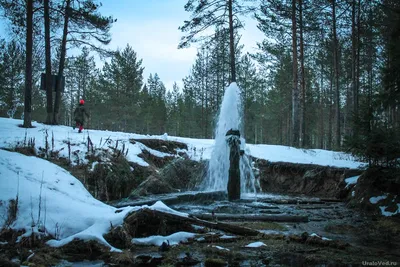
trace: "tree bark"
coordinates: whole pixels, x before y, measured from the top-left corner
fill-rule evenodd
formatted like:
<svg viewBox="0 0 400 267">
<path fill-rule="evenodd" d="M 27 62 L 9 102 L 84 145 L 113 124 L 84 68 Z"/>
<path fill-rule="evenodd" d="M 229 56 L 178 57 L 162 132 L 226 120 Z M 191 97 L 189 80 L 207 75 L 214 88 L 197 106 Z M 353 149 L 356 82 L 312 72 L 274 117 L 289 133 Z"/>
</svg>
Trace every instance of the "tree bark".
<svg viewBox="0 0 400 267">
<path fill-rule="evenodd" d="M 146 217 L 152 218 L 157 217 L 163 220 L 164 224 L 168 223 L 180 225 L 184 225 L 189 223 L 201 226 L 205 226 L 210 228 L 224 231 L 230 233 L 239 235 L 250 236 L 256 236 L 261 233 L 256 230 L 250 228 L 218 222 L 212 222 L 204 220 L 199 219 L 195 217 L 185 217 L 175 214 L 144 208 L 131 214 L 127 215 L 124 221 L 124 225 L 128 230 L 133 237 L 139 234 L 135 230 L 137 223 L 139 217 L 141 222 Z"/>
<path fill-rule="evenodd" d="M 31 119 L 32 120 L 31 114 L 32 108 L 31 109 L 32 99 L 32 65 L 33 43 L 33 0 L 27 0 L 27 8 L 26 13 L 27 11 L 26 24 L 26 55 L 25 78 L 25 85 L 24 108 L 24 120 L 23 127 L 28 128 L 32 127 Z"/>
<path fill-rule="evenodd" d="M 234 43 L 234 38 L 233 19 L 233 13 L 232 9 L 233 1 L 235 0 L 228 0 L 229 18 L 229 23 L 230 43 L 230 57 L 231 77 L 231 82 L 236 82 L 235 54 Z"/>
<path fill-rule="evenodd" d="M 308 216 L 285 215 L 271 215 L 249 214 L 214 214 L 216 215 L 208 214 L 194 214 L 193 216 L 200 219 L 207 220 L 213 220 L 211 219 L 220 220 L 230 220 L 235 221 L 239 220 L 246 221 L 266 221 L 273 222 L 271 221 L 278 222 L 307 222 L 309 221 Z M 317 209 L 312 207 L 311 207 L 307 207 L 307 209 Z M 321 209 L 328 207 L 317 207 Z"/>
<path fill-rule="evenodd" d="M 228 194 L 228 200 L 231 201 L 240 199 L 240 183 L 241 185 L 240 176 L 240 169 L 239 165 L 240 161 L 240 134 L 236 135 L 235 133 L 230 133 L 230 129 L 226 135 L 229 136 L 227 141 L 230 149 L 229 160 L 230 161 L 229 174 L 227 190 Z"/>
<path fill-rule="evenodd" d="M 355 59 L 356 63 L 355 64 L 355 85 L 354 90 L 355 88 L 354 101 L 354 105 L 355 110 L 354 110 L 356 118 L 358 118 L 359 114 L 359 89 L 360 61 L 360 51 L 361 47 L 360 46 L 361 26 L 361 0 L 358 0 L 357 15 L 357 23 L 356 21 L 357 27 L 356 48 L 356 52 Z M 357 127 L 356 130 L 358 130 Z"/>
<path fill-rule="evenodd" d="M 56 93 L 54 109 L 53 123 L 55 124 L 59 124 L 59 114 L 61 102 L 61 86 L 64 67 L 66 54 L 66 46 L 68 30 L 68 25 L 70 9 L 70 4 L 71 0 L 67 0 L 66 2 L 65 15 L 64 21 L 63 36 L 61 47 L 60 60 L 59 64 L 58 77 L 56 84 Z"/>
<path fill-rule="evenodd" d="M 333 69 L 332 67 L 330 73 L 330 77 L 329 94 L 328 92 L 329 98 L 329 109 L 328 128 L 328 132 L 327 149 L 329 150 L 333 149 L 332 148 L 333 141 L 332 143 L 333 135 L 333 121 L 332 123 L 333 117 L 333 81 L 334 77 L 333 73 Z"/>
<path fill-rule="evenodd" d="M 335 88 L 336 86 L 335 93 L 335 112 L 336 122 L 335 143 L 335 149 L 339 149 L 341 145 L 340 112 L 340 100 L 339 79 L 339 67 L 338 48 L 338 44 L 336 28 L 336 6 L 335 1 L 337 0 L 333 0 L 332 3 L 332 16 L 333 22 L 332 20 L 333 28 L 333 43 L 334 41 L 333 48 L 334 59 L 335 81 Z"/>
<path fill-rule="evenodd" d="M 355 128 L 354 125 L 355 118 L 357 108 L 356 105 L 356 81 L 355 83 L 356 77 L 356 37 L 355 20 L 356 10 L 355 5 L 356 0 L 352 0 L 352 22 L 351 31 L 352 31 L 351 35 L 352 39 L 352 43 L 351 72 L 351 78 L 352 84 L 351 82 L 352 89 L 351 87 L 352 92 L 352 96 L 353 118 L 353 133 Z"/>
<path fill-rule="evenodd" d="M 47 101 L 46 103 L 47 107 L 47 113 L 46 124 L 52 124 L 53 120 L 53 98 L 52 93 L 53 89 L 52 86 L 51 63 L 51 55 L 50 32 L 50 28 L 49 5 L 49 0 L 44 0 L 44 13 L 45 35 L 45 64 L 46 68 L 45 79 L 46 97 Z"/>
<path fill-rule="evenodd" d="M 301 76 L 300 85 L 301 97 L 301 101 L 300 106 L 301 104 L 300 123 L 300 146 L 305 148 L 306 144 L 306 125 L 305 121 L 306 111 L 306 91 L 304 63 L 304 49 L 303 28 L 303 1 L 299 0 L 299 19 L 300 41 L 300 54 L 301 72 L 300 70 Z"/>
<path fill-rule="evenodd" d="M 321 79 L 320 83 L 319 100 L 319 105 L 321 113 L 319 117 L 319 127 L 320 131 L 319 136 L 319 147 L 320 149 L 324 149 L 324 111 L 325 107 L 324 102 L 325 104 L 325 98 L 323 93 L 324 81 L 324 76 L 323 78 L 324 70 L 324 65 L 321 58 L 321 75 L 320 79 Z"/>
<path fill-rule="evenodd" d="M 293 77 L 292 100 L 292 146 L 299 147 L 299 128 L 300 124 L 299 117 L 299 99 L 298 78 L 297 45 L 297 33 L 296 10 L 296 0 L 292 0 L 292 38 L 293 60 Z"/>
</svg>

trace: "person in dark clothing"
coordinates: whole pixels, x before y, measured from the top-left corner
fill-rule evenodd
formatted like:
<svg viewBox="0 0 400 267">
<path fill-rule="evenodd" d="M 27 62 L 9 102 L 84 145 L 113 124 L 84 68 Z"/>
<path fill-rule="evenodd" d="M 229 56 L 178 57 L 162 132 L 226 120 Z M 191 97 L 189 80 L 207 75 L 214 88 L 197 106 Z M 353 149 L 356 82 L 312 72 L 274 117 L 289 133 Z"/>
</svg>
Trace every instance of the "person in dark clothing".
<svg viewBox="0 0 400 267">
<path fill-rule="evenodd" d="M 82 98 L 79 102 L 79 106 L 75 109 L 74 114 L 74 118 L 76 123 L 76 127 L 80 128 L 78 132 L 80 133 L 82 132 L 85 120 L 85 114 L 89 119 L 89 115 L 84 105 L 84 101 Z"/>
</svg>

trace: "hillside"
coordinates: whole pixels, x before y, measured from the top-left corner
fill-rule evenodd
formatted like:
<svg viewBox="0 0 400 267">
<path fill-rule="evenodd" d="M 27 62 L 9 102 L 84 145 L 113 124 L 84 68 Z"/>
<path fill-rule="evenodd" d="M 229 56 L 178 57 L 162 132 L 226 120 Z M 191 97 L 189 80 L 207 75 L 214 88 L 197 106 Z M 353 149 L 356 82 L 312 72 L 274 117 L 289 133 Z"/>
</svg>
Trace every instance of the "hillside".
<svg viewBox="0 0 400 267">
<path fill-rule="evenodd" d="M 181 142 L 187 144 L 188 149 L 185 152 L 190 158 L 197 161 L 202 159 L 206 160 L 210 159 L 212 149 L 214 140 L 210 139 L 199 139 L 179 137 L 165 135 L 145 135 L 130 133 L 105 131 L 101 131 L 89 129 L 79 134 L 70 127 L 64 126 L 50 126 L 33 122 L 34 129 L 26 129 L 18 127 L 23 122 L 20 120 L 0 118 L 0 147 L 5 148 L 14 148 L 22 145 L 33 137 L 35 141 L 35 148 L 38 153 L 45 148 L 47 139 L 49 150 L 58 151 L 60 157 L 68 158 L 67 142 L 71 143 L 71 154 L 78 156 L 72 160 L 72 164 L 85 163 L 85 151 L 87 151 L 87 138 L 89 137 L 95 147 L 104 148 L 116 146 L 120 147 L 124 146 L 128 150 L 127 159 L 145 167 L 149 165 L 138 156 L 144 149 L 154 155 L 159 157 L 172 156 L 170 154 L 154 150 L 140 143 L 133 144 L 128 141 L 131 139 L 158 139 Z M 315 149 L 300 149 L 284 146 L 257 144 L 258 145 L 247 144 L 247 153 L 256 158 L 267 160 L 273 162 L 284 162 L 310 164 L 350 168 L 357 168 L 366 164 L 356 161 L 353 157 L 346 153 Z"/>
<path fill-rule="evenodd" d="M 202 227 L 179 224 L 184 228 L 179 231 L 168 230 L 164 235 L 151 234 L 147 236 L 126 237 L 122 241 L 118 241 L 126 232 L 129 218 L 143 214 L 168 214 L 183 221 L 190 220 L 189 211 L 193 213 L 193 207 L 183 205 L 178 212 L 158 200 L 152 205 L 137 205 L 118 208 L 108 205 L 94 198 L 85 187 L 88 177 L 77 179 L 70 173 L 76 173 L 83 168 L 86 176 L 89 172 L 97 175 L 99 166 L 109 166 L 108 174 L 114 172 L 115 158 L 127 158 L 129 172 L 136 174 L 137 169 L 149 169 L 150 176 L 163 175 L 164 166 L 167 162 L 182 158 L 196 162 L 209 159 L 214 141 L 169 136 L 165 134 L 160 136 L 152 136 L 117 132 L 86 130 L 82 135 L 65 126 L 48 126 L 38 123 L 34 123 L 35 128 L 27 129 L 17 127 L 22 121 L 0 118 L 0 146 L 4 149 L 22 152 L 18 153 L 0 149 L 0 223 L 2 230 L 0 237 L 0 251 L 4 252 L 5 260 L 16 257 L 22 260 L 38 262 L 44 261 L 56 263 L 65 258 L 74 261 L 80 259 L 75 251 L 79 248 L 106 261 L 119 262 L 122 256 L 115 256 L 105 259 L 110 252 L 121 252 L 126 255 L 126 248 L 133 246 L 162 246 L 164 241 L 168 240 L 173 250 L 180 250 L 179 243 L 197 245 L 205 254 L 196 256 L 202 258 L 209 254 L 208 250 L 230 250 L 221 246 L 226 242 L 233 242 L 230 249 L 246 254 L 243 259 L 250 257 L 256 261 L 255 255 L 249 248 L 256 249 L 267 246 L 280 256 L 281 246 L 276 235 L 268 236 L 270 227 L 287 230 L 288 224 L 268 224 L 255 232 L 263 235 L 248 239 L 219 233 L 217 239 L 224 243 L 205 249 L 201 243 L 209 237 Z M 304 150 L 281 146 L 257 145 L 249 144 L 246 152 L 264 162 L 270 162 L 307 165 L 323 168 L 330 165 L 337 169 L 349 167 L 353 169 L 364 165 L 345 153 L 317 150 Z M 270 207 L 269 201 L 275 205 L 281 205 L 282 218 L 304 219 L 311 218 L 325 218 L 317 211 L 305 216 L 311 207 L 305 207 L 305 211 L 293 209 L 293 203 L 325 205 L 324 215 L 329 211 L 336 212 L 338 208 L 345 217 L 331 213 L 331 217 L 343 224 L 350 220 L 359 225 L 359 215 L 348 211 L 340 202 L 333 208 L 330 204 L 318 199 L 298 198 L 266 194 L 248 205 L 259 212 Z M 306 223 L 294 224 L 293 228 L 278 238 L 284 242 L 305 242 L 294 234 L 300 231 L 310 231 L 311 235 L 305 239 L 317 246 L 329 246 L 335 249 L 344 249 L 347 245 L 341 241 L 322 237 L 314 232 L 330 234 L 315 224 L 310 228 Z M 202 208 L 208 208 L 225 210 L 227 206 L 222 202 L 216 202 L 212 205 L 208 204 Z M 340 261 L 340 257 L 349 257 L 347 250 L 342 250 L 335 260 Z M 19 251 L 14 249 L 16 244 L 24 249 L 25 256 L 18 255 Z M 46 256 L 48 249 L 41 247 L 43 243 L 56 250 L 51 250 L 51 256 Z M 237 202 L 237 207 L 227 208 L 237 211 L 243 209 L 243 205 Z M 66 254 L 60 256 L 57 247 L 63 247 Z M 319 262 L 326 262 L 326 255 L 319 255 Z M 147 222 L 148 218 L 142 218 L 143 224 L 148 226 L 154 224 Z M 354 185 L 357 179 L 347 180 L 348 185 Z M 255 231 L 241 226 L 240 222 L 238 230 Z M 292 217 L 284 215 L 288 210 Z M 34 252 L 29 252 L 28 248 L 33 248 Z M 128 242 L 128 247 L 121 243 Z M 0 265 L 4 258 L 0 257 Z"/>
</svg>

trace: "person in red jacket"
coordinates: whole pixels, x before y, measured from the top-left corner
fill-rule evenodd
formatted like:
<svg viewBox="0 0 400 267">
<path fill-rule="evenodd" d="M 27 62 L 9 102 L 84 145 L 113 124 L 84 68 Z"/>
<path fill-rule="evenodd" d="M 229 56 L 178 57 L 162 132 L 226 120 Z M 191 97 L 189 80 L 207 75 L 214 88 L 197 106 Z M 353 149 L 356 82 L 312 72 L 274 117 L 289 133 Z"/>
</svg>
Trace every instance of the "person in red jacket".
<svg viewBox="0 0 400 267">
<path fill-rule="evenodd" d="M 84 105 L 85 102 L 82 98 L 79 102 L 79 106 L 75 109 L 74 114 L 74 118 L 76 123 L 76 127 L 80 128 L 78 132 L 80 133 L 82 132 L 85 120 L 85 116 L 89 118 L 89 115 Z M 75 130 L 75 127 L 74 128 Z"/>
</svg>

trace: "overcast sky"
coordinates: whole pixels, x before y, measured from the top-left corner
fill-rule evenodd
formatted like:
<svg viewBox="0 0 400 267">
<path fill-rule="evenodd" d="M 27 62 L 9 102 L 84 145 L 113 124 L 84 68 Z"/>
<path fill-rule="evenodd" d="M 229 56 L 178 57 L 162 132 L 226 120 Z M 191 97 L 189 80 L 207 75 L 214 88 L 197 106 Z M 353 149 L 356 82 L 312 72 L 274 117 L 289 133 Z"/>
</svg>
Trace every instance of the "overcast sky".
<svg viewBox="0 0 400 267">
<path fill-rule="evenodd" d="M 194 62 L 197 50 L 195 46 L 183 49 L 177 49 L 180 39 L 183 34 L 178 30 L 179 26 L 183 25 L 184 20 L 190 20 L 190 13 L 184 10 L 184 6 L 188 0 L 101 0 L 103 5 L 99 10 L 102 15 L 108 16 L 112 16 L 118 20 L 113 25 L 111 30 L 112 40 L 108 47 L 112 49 L 124 49 L 128 43 L 137 54 L 139 59 L 143 59 L 144 73 L 144 81 L 146 82 L 150 73 L 157 73 L 168 89 L 172 89 L 172 84 L 176 81 L 181 87 L 183 78 L 188 75 L 191 67 Z M 257 43 L 263 39 L 263 35 L 256 27 L 256 22 L 249 18 L 245 20 L 245 29 L 240 32 L 242 35 L 241 44 L 245 45 L 245 51 L 254 52 Z M 7 34 L 3 23 L 0 23 L 0 33 Z"/>
<path fill-rule="evenodd" d="M 118 20 L 112 27 L 112 40 L 110 44 L 111 48 L 119 48 L 123 49 L 129 43 L 137 53 L 138 57 L 143 59 L 143 66 L 145 67 L 144 76 L 146 82 L 150 73 L 158 73 L 161 79 L 169 90 L 175 81 L 181 86 L 181 79 L 188 75 L 196 55 L 196 47 L 192 46 L 184 49 L 177 49 L 180 39 L 183 34 L 177 28 L 182 25 L 184 20 L 189 20 L 191 13 L 184 11 L 184 6 L 188 0 L 102 0 L 103 6 L 100 10 L 103 15 L 111 15 Z M 241 31 L 242 37 L 241 43 L 245 45 L 245 51 L 253 51 L 256 46 L 256 42 L 262 40 L 263 36 L 256 27 L 256 23 L 251 19 L 247 19 L 245 29 Z"/>
</svg>

